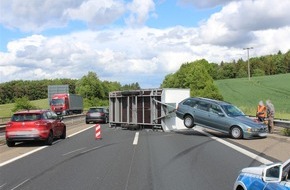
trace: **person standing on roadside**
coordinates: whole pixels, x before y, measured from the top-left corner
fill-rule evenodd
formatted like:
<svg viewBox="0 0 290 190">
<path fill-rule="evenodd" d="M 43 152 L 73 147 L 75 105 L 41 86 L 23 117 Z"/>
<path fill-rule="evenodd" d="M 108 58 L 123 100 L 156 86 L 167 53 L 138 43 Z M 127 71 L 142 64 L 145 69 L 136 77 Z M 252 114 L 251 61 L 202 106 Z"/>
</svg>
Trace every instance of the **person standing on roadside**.
<svg viewBox="0 0 290 190">
<path fill-rule="evenodd" d="M 269 133 L 272 133 L 274 129 L 274 120 L 275 110 L 274 106 L 270 100 L 267 100 L 266 103 L 267 111 L 268 125 L 268 129 Z"/>
<path fill-rule="evenodd" d="M 262 100 L 261 100 L 258 105 L 257 108 L 256 116 L 260 122 L 264 122 L 265 118 L 266 118 L 267 110 L 267 109 Z"/>
</svg>

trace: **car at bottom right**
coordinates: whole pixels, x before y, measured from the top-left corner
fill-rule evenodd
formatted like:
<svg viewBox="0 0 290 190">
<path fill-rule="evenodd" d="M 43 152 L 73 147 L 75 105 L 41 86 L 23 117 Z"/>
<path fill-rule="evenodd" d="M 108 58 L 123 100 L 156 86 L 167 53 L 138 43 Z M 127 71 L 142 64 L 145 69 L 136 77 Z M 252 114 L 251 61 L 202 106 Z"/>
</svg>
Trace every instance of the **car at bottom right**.
<svg viewBox="0 0 290 190">
<path fill-rule="evenodd" d="M 286 162 L 282 163 L 274 163 L 266 165 L 262 165 L 258 167 L 250 167 L 242 169 L 234 184 L 234 190 L 290 190 L 290 160 L 289 158 Z"/>
</svg>

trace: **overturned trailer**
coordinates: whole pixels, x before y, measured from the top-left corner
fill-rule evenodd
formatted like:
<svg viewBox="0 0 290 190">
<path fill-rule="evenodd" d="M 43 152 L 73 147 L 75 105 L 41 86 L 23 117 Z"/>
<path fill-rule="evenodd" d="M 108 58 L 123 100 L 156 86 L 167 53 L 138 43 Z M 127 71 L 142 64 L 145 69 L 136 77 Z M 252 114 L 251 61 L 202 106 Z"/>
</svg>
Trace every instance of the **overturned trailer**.
<svg viewBox="0 0 290 190">
<path fill-rule="evenodd" d="M 175 116 L 175 111 L 179 102 L 186 98 L 188 98 L 190 95 L 189 89 L 145 89 L 141 90 L 118 91 L 110 92 L 109 97 L 109 121 L 110 127 L 115 126 L 120 126 L 125 128 L 134 129 L 146 128 L 157 129 L 161 129 L 164 131 L 169 131 L 183 128 L 186 129 L 183 125 L 183 121 L 176 117 Z"/>
</svg>

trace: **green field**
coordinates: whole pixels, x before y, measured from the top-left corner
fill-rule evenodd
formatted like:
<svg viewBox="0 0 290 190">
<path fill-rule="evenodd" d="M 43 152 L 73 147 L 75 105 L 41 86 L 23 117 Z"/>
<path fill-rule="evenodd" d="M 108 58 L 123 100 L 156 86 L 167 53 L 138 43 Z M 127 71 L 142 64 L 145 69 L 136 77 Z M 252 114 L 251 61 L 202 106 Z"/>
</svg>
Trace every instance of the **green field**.
<svg viewBox="0 0 290 190">
<path fill-rule="evenodd" d="M 12 111 L 10 111 L 14 108 L 14 104 L 12 103 L 10 104 L 1 104 L 0 107 L 0 118 L 6 117 L 10 117 L 12 115 Z M 32 104 L 39 108 L 44 109 L 49 109 L 48 99 L 43 99 L 39 100 L 31 101 Z M 1 124 L 1 119 L 0 122 Z"/>
<path fill-rule="evenodd" d="M 257 77 L 252 77 L 249 81 L 248 78 L 234 79 L 228 79 L 215 81 L 215 83 L 218 87 L 225 100 L 234 104 L 241 108 L 246 114 L 251 115 L 255 115 L 257 105 L 260 100 L 264 100 L 264 104 L 267 99 L 271 100 L 275 107 L 276 113 L 275 117 L 283 119 L 290 119 L 290 74 L 282 74 L 280 75 L 267 76 Z"/>
</svg>

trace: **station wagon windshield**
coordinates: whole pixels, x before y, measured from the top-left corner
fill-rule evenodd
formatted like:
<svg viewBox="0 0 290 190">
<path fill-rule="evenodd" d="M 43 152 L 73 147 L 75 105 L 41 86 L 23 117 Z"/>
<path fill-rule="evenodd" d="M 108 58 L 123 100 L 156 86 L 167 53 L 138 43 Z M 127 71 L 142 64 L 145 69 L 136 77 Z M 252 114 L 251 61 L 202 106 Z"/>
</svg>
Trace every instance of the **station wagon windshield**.
<svg viewBox="0 0 290 190">
<path fill-rule="evenodd" d="M 244 116 L 245 114 L 239 109 L 235 106 L 231 105 L 221 105 L 221 106 L 227 115 L 233 117 L 240 116 Z"/>
</svg>

